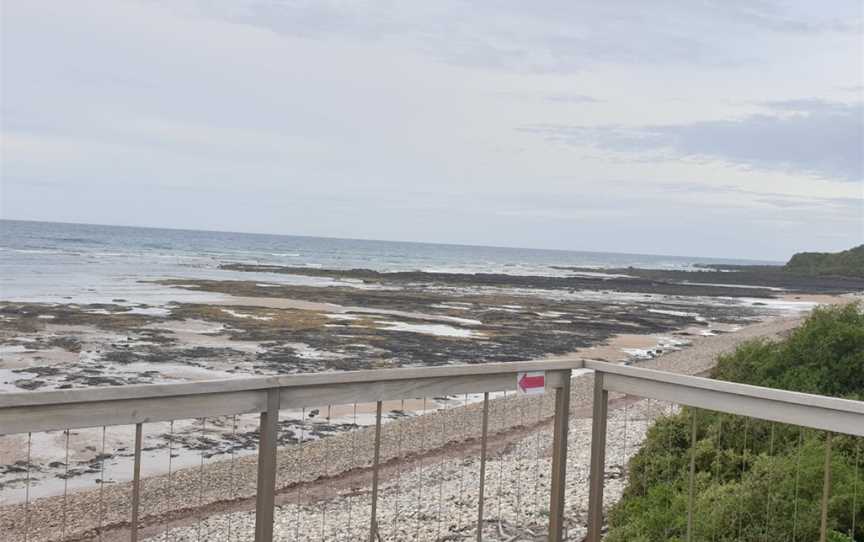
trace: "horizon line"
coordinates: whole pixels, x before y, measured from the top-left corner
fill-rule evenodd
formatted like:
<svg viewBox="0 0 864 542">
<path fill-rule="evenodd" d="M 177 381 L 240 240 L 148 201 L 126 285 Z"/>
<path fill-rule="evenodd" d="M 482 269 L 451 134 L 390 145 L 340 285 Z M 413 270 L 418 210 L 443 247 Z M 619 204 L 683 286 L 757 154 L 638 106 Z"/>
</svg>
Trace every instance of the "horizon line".
<svg viewBox="0 0 864 542">
<path fill-rule="evenodd" d="M 730 260 L 746 262 L 770 263 L 785 264 L 787 261 L 775 260 L 761 260 L 749 258 L 695 255 L 683 255 L 589 250 L 558 248 L 537 248 L 520 246 L 424 241 L 414 241 L 352 237 L 345 237 L 299 234 L 274 233 L 270 232 L 202 229 L 194 228 L 116 224 L 25 219 L 5 218 L 0 218 L 0 222 L 28 222 L 50 224 L 105 227 L 130 228 L 207 233 L 215 233 L 253 235 L 327 239 L 331 240 L 391 243 L 401 243 L 425 245 L 435 245 L 472 248 L 481 248 L 559 252 L 606 254 L 615 255 L 660 257 L 688 259 L 703 258 L 713 260 Z"/>
</svg>

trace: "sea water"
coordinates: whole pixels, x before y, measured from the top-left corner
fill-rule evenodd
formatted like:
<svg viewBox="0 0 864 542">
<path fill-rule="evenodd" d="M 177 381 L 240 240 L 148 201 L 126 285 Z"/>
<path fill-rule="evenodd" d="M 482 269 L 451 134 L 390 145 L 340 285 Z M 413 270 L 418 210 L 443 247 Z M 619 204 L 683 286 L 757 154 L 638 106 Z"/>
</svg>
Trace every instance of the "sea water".
<svg viewBox="0 0 864 542">
<path fill-rule="evenodd" d="M 206 300 L 212 294 L 162 287 L 145 281 L 169 278 L 232 280 L 256 280 L 296 284 L 327 285 L 332 279 L 268 273 L 247 273 L 220 269 L 220 265 L 231 263 L 261 264 L 333 269 L 365 268 L 380 271 L 426 271 L 464 273 L 499 273 L 523 275 L 563 276 L 571 273 L 561 267 L 618 268 L 693 269 L 696 264 L 734 264 L 759 262 L 698 257 L 669 256 L 474 246 L 186 230 L 0 220 L 0 300 L 19 301 L 81 303 L 108 303 L 116 300 L 157 305 L 170 301 Z"/>
</svg>

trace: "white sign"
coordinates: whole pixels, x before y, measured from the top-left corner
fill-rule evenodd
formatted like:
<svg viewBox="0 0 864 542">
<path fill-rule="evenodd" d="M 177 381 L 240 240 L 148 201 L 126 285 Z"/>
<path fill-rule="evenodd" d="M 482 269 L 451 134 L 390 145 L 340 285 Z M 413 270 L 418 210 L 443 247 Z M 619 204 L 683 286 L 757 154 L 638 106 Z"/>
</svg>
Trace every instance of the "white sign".
<svg viewBox="0 0 864 542">
<path fill-rule="evenodd" d="M 517 373 L 517 389 L 520 393 L 532 395 L 533 394 L 543 394 L 545 390 L 545 372 L 541 371 L 536 372 L 521 372 Z"/>
</svg>

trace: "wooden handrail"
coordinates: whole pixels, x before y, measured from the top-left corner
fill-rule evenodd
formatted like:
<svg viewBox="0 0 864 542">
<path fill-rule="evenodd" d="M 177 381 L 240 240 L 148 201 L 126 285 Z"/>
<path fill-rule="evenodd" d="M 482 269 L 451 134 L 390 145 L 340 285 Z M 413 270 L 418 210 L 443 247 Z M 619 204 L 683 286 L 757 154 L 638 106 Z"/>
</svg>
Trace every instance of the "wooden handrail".
<svg viewBox="0 0 864 542">
<path fill-rule="evenodd" d="M 486 376 L 531 371 L 551 371 L 583 368 L 583 360 L 574 358 L 543 361 L 509 362 L 439 366 L 435 367 L 381 369 L 274 376 L 251 377 L 231 379 L 207 380 L 192 382 L 153 384 L 144 384 L 63 390 L 0 393 L 0 409 L 12 407 L 53 405 L 120 400 L 164 398 L 218 393 L 265 390 L 275 388 L 299 388 L 311 386 L 369 383 L 463 376 Z"/>
</svg>

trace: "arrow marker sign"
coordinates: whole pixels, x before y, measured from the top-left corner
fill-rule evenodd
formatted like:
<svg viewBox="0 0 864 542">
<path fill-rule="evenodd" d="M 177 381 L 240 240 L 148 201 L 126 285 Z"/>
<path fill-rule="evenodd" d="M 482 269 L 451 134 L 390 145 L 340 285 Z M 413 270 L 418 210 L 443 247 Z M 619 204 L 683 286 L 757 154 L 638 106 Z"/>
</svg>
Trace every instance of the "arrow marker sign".
<svg viewBox="0 0 864 542">
<path fill-rule="evenodd" d="M 520 393 L 527 394 L 543 394 L 545 390 L 545 372 L 539 371 L 541 372 L 521 372 L 517 373 L 517 389 Z"/>
</svg>

